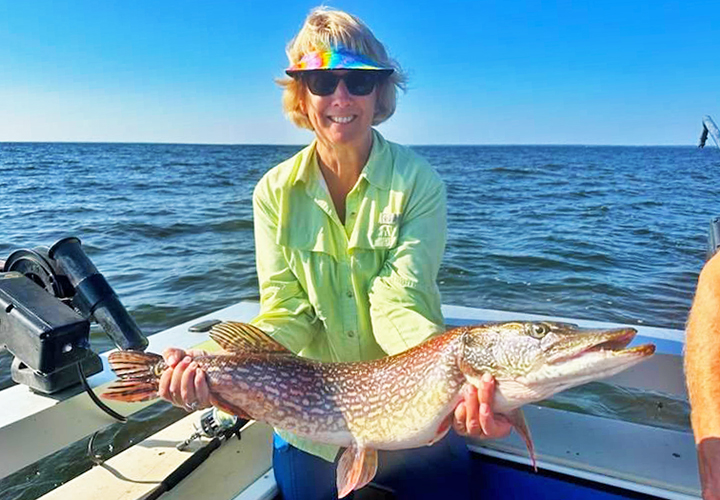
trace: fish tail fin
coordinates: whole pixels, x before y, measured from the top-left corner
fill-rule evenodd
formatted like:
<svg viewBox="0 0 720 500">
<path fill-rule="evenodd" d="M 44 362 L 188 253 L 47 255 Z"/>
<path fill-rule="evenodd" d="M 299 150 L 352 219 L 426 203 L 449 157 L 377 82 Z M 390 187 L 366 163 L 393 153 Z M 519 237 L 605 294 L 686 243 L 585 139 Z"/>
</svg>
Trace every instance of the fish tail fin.
<svg viewBox="0 0 720 500">
<path fill-rule="evenodd" d="M 153 353 L 149 353 L 138 351 L 131 351 L 117 351 L 110 354 L 108 360 L 112 369 L 120 379 L 145 379 L 150 377 L 159 378 L 160 375 L 167 367 L 162 356 Z"/>
<path fill-rule="evenodd" d="M 126 402 L 140 402 L 154 399 L 158 397 L 158 381 L 150 382 L 145 382 L 141 380 L 120 380 L 111 384 L 106 391 L 101 394 L 101 398 Z"/>
<path fill-rule="evenodd" d="M 118 351 L 110 354 L 108 359 L 112 369 L 120 379 L 110 385 L 101 396 L 106 399 L 133 402 L 145 401 L 157 398 L 157 394 L 160 375 L 167 367 L 162 357 L 156 354 L 136 351 Z"/>
</svg>

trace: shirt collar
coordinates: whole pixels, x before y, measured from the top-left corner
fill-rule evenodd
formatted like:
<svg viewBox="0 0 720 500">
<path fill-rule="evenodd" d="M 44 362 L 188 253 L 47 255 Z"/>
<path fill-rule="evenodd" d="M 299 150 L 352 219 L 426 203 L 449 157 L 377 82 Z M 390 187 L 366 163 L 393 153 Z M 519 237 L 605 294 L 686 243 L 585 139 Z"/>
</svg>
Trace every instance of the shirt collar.
<svg viewBox="0 0 720 500">
<path fill-rule="evenodd" d="M 315 161 L 312 161 L 315 154 L 315 150 L 317 141 L 315 138 L 307 147 L 302 150 L 295 172 L 295 177 L 292 183 L 294 185 L 303 182 L 306 186 L 309 185 L 313 177 Z"/>
<path fill-rule="evenodd" d="M 393 164 L 389 147 L 386 141 L 379 132 L 373 129 L 373 144 L 370 155 L 361 175 L 365 177 L 369 183 L 378 188 L 385 190 L 389 189 L 391 182 Z"/>
</svg>

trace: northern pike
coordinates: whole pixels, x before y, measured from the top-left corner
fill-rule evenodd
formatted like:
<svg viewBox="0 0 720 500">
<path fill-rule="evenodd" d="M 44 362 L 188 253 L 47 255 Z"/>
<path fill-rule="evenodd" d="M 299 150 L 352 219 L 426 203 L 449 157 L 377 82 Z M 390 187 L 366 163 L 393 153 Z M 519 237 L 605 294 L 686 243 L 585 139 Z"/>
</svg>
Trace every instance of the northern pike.
<svg viewBox="0 0 720 500">
<path fill-rule="evenodd" d="M 249 324 L 229 322 L 215 326 L 209 334 L 225 351 L 220 353 L 200 356 L 193 359 L 205 373 L 213 406 L 243 418 L 254 419 L 314 440 L 346 448 L 339 461 L 337 473 L 338 494 L 341 498 L 371 481 L 377 470 L 377 450 L 397 450 L 431 445 L 441 439 L 450 429 L 455 407 L 462 400 L 464 387 L 469 384 L 479 387 L 482 374 L 489 371 L 497 380 L 492 410 L 506 416 L 524 440 L 535 466 L 532 442 L 520 406 L 539 401 L 565 389 L 615 374 L 649 357 L 656 350 L 652 343 L 626 349 L 636 333 L 635 329 L 587 330 L 568 323 L 519 321 L 459 327 L 448 331 L 400 354 L 370 361 L 324 363 L 297 356 L 259 329 Z M 160 376 L 168 367 L 162 357 L 157 354 L 119 350 L 111 354 L 108 360 L 119 379 L 108 388 L 102 397 L 124 401 L 142 401 L 156 398 Z"/>
</svg>

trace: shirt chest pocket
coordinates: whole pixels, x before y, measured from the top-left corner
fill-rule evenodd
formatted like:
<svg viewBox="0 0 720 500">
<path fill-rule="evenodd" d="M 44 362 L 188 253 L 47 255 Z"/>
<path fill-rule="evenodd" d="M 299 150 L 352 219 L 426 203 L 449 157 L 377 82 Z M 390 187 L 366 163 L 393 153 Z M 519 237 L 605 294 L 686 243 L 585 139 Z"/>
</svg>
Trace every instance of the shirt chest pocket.
<svg viewBox="0 0 720 500">
<path fill-rule="evenodd" d="M 341 226 L 323 211 L 317 209 L 311 212 L 288 211 L 285 223 L 278 227 L 277 243 L 289 249 L 324 253 L 341 260 L 343 255 L 357 250 L 368 251 L 385 251 L 395 248 L 398 242 L 402 218 L 400 207 L 402 199 L 394 200 L 392 204 L 387 201 L 380 203 L 369 197 L 362 204 L 358 212 L 350 215 L 345 227 Z"/>
<path fill-rule="evenodd" d="M 344 236 L 336 230 L 328 225 L 304 226 L 299 224 L 281 232 L 277 239 L 278 244 L 284 247 L 291 253 L 310 253 L 314 252 L 327 254 L 337 259 L 344 253 L 345 244 L 343 240 Z"/>
<path fill-rule="evenodd" d="M 397 244 L 399 229 L 398 224 L 378 224 L 373 230 L 366 244 L 366 249 L 393 249 Z"/>
<path fill-rule="evenodd" d="M 286 234 L 278 238 L 278 243 L 291 251 L 318 252 L 327 254 L 339 259 L 345 251 L 345 244 L 343 235 L 326 227 L 312 230 L 306 228 L 293 231 L 294 236 Z M 356 249 L 366 251 L 385 251 L 393 249 L 397 246 L 399 234 L 399 224 L 376 224 L 363 231 L 354 233 L 347 243 L 347 249 L 351 251 Z"/>
<path fill-rule="evenodd" d="M 367 251 L 387 251 L 396 247 L 398 243 L 400 228 L 399 223 L 395 222 L 393 223 L 379 223 L 371 224 L 361 230 L 354 233 L 349 244 L 350 248 Z"/>
</svg>

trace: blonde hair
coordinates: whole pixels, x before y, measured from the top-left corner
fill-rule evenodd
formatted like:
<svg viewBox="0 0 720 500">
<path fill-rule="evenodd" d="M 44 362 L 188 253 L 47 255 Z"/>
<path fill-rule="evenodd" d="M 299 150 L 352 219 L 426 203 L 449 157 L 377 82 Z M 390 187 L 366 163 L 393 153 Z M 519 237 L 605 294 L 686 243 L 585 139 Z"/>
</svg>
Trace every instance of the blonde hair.
<svg viewBox="0 0 720 500">
<path fill-rule="evenodd" d="M 389 57 L 383 44 L 376 39 L 372 32 L 359 18 L 339 10 L 332 10 L 320 6 L 311 11 L 298 34 L 288 44 L 286 51 L 291 66 L 299 62 L 305 54 L 315 51 L 325 51 L 340 46 L 373 59 L 381 65 L 394 68 L 394 72 L 377 86 L 377 97 L 373 125 L 377 125 L 385 121 L 394 114 L 396 108 L 397 88 L 405 90 L 406 77 L 398 64 Z M 275 81 L 284 88 L 282 99 L 284 111 L 290 120 L 299 127 L 314 130 L 307 115 L 302 108 L 302 102 L 305 96 L 305 86 L 301 80 L 287 77 Z"/>
</svg>

